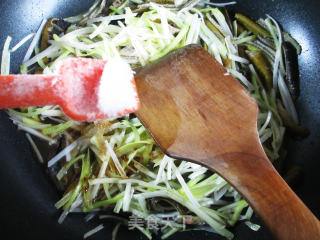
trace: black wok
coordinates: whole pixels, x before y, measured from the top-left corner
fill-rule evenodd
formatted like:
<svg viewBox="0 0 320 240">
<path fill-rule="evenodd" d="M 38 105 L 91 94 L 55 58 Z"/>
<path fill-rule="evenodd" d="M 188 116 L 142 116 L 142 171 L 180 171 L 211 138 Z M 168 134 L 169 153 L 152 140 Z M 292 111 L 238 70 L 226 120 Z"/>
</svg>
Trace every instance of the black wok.
<svg viewBox="0 0 320 240">
<path fill-rule="evenodd" d="M 61 226 L 57 222 L 60 212 L 55 209 L 54 204 L 60 197 L 56 189 L 33 154 L 23 132 L 17 130 L 4 111 L 0 111 L 0 189 L 1 193 L 0 202 L 0 235 L 2 239 L 6 238 L 15 239 L 82 239 L 84 233 L 98 225 L 96 221 L 85 222 L 82 214 L 70 216 Z M 297 102 L 298 111 L 303 124 L 311 130 L 311 135 L 304 141 L 288 140 L 289 159 L 301 165 L 304 173 L 301 182 L 294 187 L 295 191 L 316 216 L 320 219 L 320 184 L 319 175 L 320 163 L 318 154 L 320 145 L 320 86 L 319 82 L 320 68 L 320 45 L 319 10 L 320 4 L 318 0 L 263 0 L 259 1 L 241 0 L 232 10 L 241 12 L 255 18 L 264 17 L 266 13 L 277 19 L 282 25 L 301 45 L 303 50 L 299 60 L 300 83 L 301 95 Z M 0 7 L 1 11 L 0 20 L 1 25 L 0 42 L 2 46 L 8 34 L 13 37 L 13 44 L 31 32 L 35 32 L 42 19 L 52 16 L 61 17 L 71 16 L 87 9 L 94 1 L 82 0 L 0 0 Z M 234 230 L 237 239 L 272 239 L 267 230 L 263 227 L 257 232 L 253 232 L 243 224 L 238 224 Z M 223 239 L 215 234 L 193 231 L 174 235 L 171 239 Z M 23 47 L 12 56 L 12 72 L 17 72 L 27 47 Z M 122 228 L 118 239 L 138 239 L 143 238 L 139 233 Z M 111 232 L 114 224 L 106 224 L 106 228 L 90 239 L 111 239 Z M 258 218 L 254 218 L 253 222 L 259 222 Z"/>
</svg>

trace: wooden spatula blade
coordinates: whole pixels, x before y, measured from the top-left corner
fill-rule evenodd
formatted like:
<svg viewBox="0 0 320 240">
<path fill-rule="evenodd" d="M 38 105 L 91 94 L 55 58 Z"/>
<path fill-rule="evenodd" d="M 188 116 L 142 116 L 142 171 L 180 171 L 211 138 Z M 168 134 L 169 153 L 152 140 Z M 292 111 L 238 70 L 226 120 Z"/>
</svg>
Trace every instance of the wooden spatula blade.
<svg viewBox="0 0 320 240">
<path fill-rule="evenodd" d="M 258 137 L 256 126 L 258 108 L 254 100 L 240 83 L 236 82 L 218 62 L 198 45 L 191 45 L 186 48 L 180 49 L 170 54 L 161 60 L 142 69 L 135 77 L 141 101 L 141 106 L 137 114 L 140 119 L 155 136 L 158 143 L 168 155 L 189 159 L 204 159 L 213 154 L 219 155 L 231 152 L 245 151 L 251 153 L 253 148 L 257 147 Z"/>
</svg>

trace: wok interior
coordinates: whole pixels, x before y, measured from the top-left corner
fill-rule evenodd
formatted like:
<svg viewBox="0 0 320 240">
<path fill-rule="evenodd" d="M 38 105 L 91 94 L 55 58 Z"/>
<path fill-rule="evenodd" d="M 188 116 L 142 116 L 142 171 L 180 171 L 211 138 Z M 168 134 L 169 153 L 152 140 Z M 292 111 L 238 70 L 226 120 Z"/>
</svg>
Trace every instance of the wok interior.
<svg viewBox="0 0 320 240">
<path fill-rule="evenodd" d="M 2 165 L 0 172 L 2 195 L 0 202 L 2 215 L 1 222 L 1 231 L 8 233 L 12 237 L 24 237 L 37 239 L 41 238 L 52 239 L 82 239 L 83 233 L 97 226 L 96 222 L 85 223 L 81 215 L 68 218 L 62 226 L 57 223 L 59 212 L 54 208 L 54 204 L 60 197 L 56 189 L 36 160 L 23 132 L 17 131 L 3 110 L 0 114 L 0 157 Z M 320 183 L 317 177 L 317 170 L 320 166 L 317 154 L 318 140 L 320 136 L 320 113 L 318 97 L 320 92 L 317 76 L 319 72 L 320 54 L 318 50 L 320 46 L 319 40 L 320 30 L 317 26 L 318 17 L 317 8 L 317 1 L 280 0 L 276 2 L 268 1 L 255 1 L 243 0 L 230 9 L 247 14 L 254 18 L 263 17 L 267 13 L 276 18 L 289 33 L 302 45 L 303 51 L 299 58 L 301 82 L 301 95 L 297 102 L 297 107 L 299 111 L 301 122 L 311 130 L 311 135 L 304 141 L 287 140 L 289 159 L 302 165 L 304 173 L 304 180 L 294 188 L 300 197 L 319 219 L 320 209 L 318 205 L 320 201 Z M 0 17 L 3 24 L 2 33 L 0 37 L 0 42 L 3 43 L 7 35 L 11 35 L 16 42 L 31 32 L 36 30 L 43 17 L 48 17 L 52 16 L 63 17 L 74 15 L 87 9 L 92 3 L 91 1 L 43 0 L 45 1 L 27 0 L 19 1 L 3 0 L 0 4 L 3 13 Z M 264 228 L 257 232 L 250 231 L 243 223 L 235 228 L 235 235 L 241 239 L 270 239 L 269 235 Z M 175 235 L 174 239 L 207 239 L 210 234 L 203 232 L 187 232 Z M 12 55 L 13 71 L 17 72 L 23 57 L 24 49 Z M 139 234 L 122 228 L 118 239 L 124 239 L 129 236 L 133 239 L 138 239 Z M 109 224 L 103 231 L 92 237 L 92 239 L 101 239 L 104 235 L 110 237 L 113 225 Z M 214 235 L 215 239 L 222 239 L 220 236 Z M 49 155 L 54 153 L 48 151 Z"/>
</svg>

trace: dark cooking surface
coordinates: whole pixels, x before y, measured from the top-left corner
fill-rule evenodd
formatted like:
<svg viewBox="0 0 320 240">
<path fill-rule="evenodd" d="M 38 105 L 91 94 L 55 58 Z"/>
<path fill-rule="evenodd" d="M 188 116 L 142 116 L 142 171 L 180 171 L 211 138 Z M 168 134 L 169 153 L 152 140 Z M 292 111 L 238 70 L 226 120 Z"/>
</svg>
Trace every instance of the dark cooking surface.
<svg viewBox="0 0 320 240">
<path fill-rule="evenodd" d="M 0 215 L 0 233 L 2 237 L 6 233 L 12 239 L 19 237 L 25 239 L 82 239 L 83 234 L 97 225 L 96 221 L 85 223 L 82 215 L 74 215 L 70 217 L 61 225 L 56 222 L 60 212 L 54 208 L 54 204 L 59 198 L 57 191 L 48 179 L 41 166 L 37 163 L 29 145 L 22 132 L 18 131 L 2 110 L 0 116 Z M 286 30 L 302 45 L 303 51 L 299 58 L 301 85 L 301 96 L 298 101 L 297 105 L 302 122 L 311 129 L 311 135 L 303 141 L 289 141 L 290 158 L 302 165 L 305 174 L 302 182 L 294 189 L 297 193 L 318 218 L 320 217 L 320 182 L 318 176 L 320 165 L 319 157 L 320 137 L 320 86 L 319 82 L 320 70 L 320 53 L 319 2 L 315 0 L 263 0 L 259 1 L 245 0 L 239 0 L 236 10 L 256 18 L 268 13 L 279 21 Z M 53 16 L 64 17 L 76 14 L 88 8 L 93 1 L 83 0 L 1 0 L 0 5 L 1 13 L 0 17 L 1 29 L 0 39 L 1 49 L 7 35 L 11 35 L 13 39 L 12 45 L 31 32 L 36 31 L 43 18 Z M 257 233 L 250 230 L 241 223 L 235 230 L 237 240 L 271 239 L 264 228 Z M 215 235 L 202 232 L 188 232 L 174 235 L 171 239 L 223 239 Z M 17 71 L 26 47 L 12 55 L 12 71 Z M 111 232 L 113 225 L 108 224 L 105 229 L 90 239 L 111 239 Z M 119 239 L 138 239 L 141 234 L 121 228 Z"/>
</svg>

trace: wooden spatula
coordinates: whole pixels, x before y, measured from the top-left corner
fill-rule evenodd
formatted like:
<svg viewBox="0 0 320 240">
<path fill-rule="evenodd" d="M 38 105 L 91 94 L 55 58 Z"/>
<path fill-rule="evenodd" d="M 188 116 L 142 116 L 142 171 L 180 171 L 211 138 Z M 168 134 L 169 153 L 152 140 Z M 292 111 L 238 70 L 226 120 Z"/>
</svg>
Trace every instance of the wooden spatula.
<svg viewBox="0 0 320 240">
<path fill-rule="evenodd" d="M 265 154 L 260 142 L 257 129 L 257 120 L 258 108 L 255 101 L 236 79 L 227 74 L 225 69 L 201 47 L 196 45 L 191 45 L 174 52 L 157 62 L 149 65 L 139 71 L 135 77 L 140 99 L 141 107 L 136 114 L 151 133 L 164 152 L 171 157 L 194 162 L 205 166 L 221 175 L 240 192 L 262 219 L 277 239 L 286 240 L 313 240 L 320 239 L 320 225 L 318 220 L 289 187 L 276 171 Z"/>
</svg>

